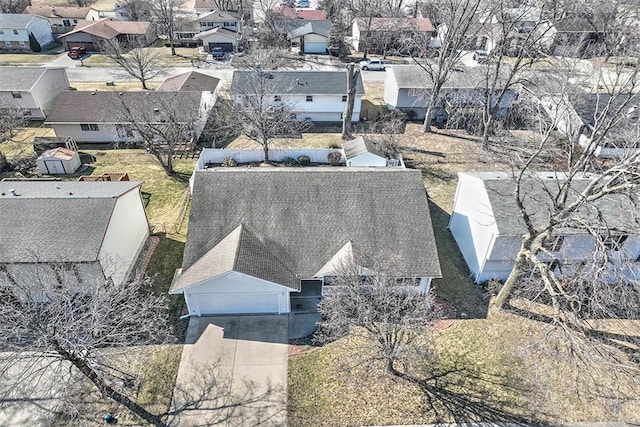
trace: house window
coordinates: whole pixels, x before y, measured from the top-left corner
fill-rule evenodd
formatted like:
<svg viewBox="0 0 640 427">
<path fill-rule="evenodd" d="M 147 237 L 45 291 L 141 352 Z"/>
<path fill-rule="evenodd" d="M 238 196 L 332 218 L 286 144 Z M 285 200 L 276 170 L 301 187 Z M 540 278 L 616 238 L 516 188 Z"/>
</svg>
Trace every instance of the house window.
<svg viewBox="0 0 640 427">
<path fill-rule="evenodd" d="M 274 98 L 274 102 L 281 102 L 281 96 L 279 95 L 275 95 Z"/>
<path fill-rule="evenodd" d="M 543 247 L 546 250 L 550 252 L 559 252 L 564 242 L 564 236 L 551 236 L 544 242 Z"/>
<path fill-rule="evenodd" d="M 342 102 L 347 102 L 347 95 L 343 95 L 342 98 Z"/>
<path fill-rule="evenodd" d="M 236 26 L 235 22 L 224 22 L 223 25 L 225 27 L 234 27 Z"/>
<path fill-rule="evenodd" d="M 26 47 L 26 43 L 24 41 L 20 41 L 19 43 L 20 47 L 26 48 L 24 47 Z"/>
<path fill-rule="evenodd" d="M 0 35 L 4 35 L 4 30 L 0 30 Z"/>
<path fill-rule="evenodd" d="M 12 42 L 10 41 L 5 41 L 5 47 L 12 47 Z"/>
<path fill-rule="evenodd" d="M 84 131 L 99 131 L 98 125 L 96 124 L 81 124 L 81 130 Z"/>
<path fill-rule="evenodd" d="M 313 102 L 313 96 L 311 95 L 307 95 L 306 98 L 306 102 Z"/>
<path fill-rule="evenodd" d="M 13 32 L 14 35 L 18 35 L 19 33 L 17 32 L 19 31 L 14 29 Z"/>
<path fill-rule="evenodd" d="M 17 92 L 11 92 L 13 98 L 17 99 L 22 98 L 22 97 L 21 93 Z"/>
<path fill-rule="evenodd" d="M 629 236 L 627 235 L 608 235 L 602 237 L 602 243 L 603 247 L 607 250 L 617 251 L 621 250 L 622 246 Z"/>
<path fill-rule="evenodd" d="M 78 22 L 77 18 L 76 20 L 75 18 L 73 21 L 74 24 L 77 24 Z"/>
<path fill-rule="evenodd" d="M 63 19 L 63 26 L 66 27 L 70 27 L 71 25 L 70 20 L 65 19 L 64 21 Z"/>
</svg>

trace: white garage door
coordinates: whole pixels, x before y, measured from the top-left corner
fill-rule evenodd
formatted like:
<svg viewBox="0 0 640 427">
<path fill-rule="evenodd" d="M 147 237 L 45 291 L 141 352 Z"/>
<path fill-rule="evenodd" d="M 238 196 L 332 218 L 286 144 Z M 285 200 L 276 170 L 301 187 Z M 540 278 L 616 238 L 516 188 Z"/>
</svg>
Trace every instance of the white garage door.
<svg viewBox="0 0 640 427">
<path fill-rule="evenodd" d="M 217 293 L 213 294 L 194 294 L 193 298 L 197 303 L 200 315 L 215 314 L 259 313 L 278 313 L 278 294 L 272 293 L 257 294 L 255 293 Z"/>
</svg>

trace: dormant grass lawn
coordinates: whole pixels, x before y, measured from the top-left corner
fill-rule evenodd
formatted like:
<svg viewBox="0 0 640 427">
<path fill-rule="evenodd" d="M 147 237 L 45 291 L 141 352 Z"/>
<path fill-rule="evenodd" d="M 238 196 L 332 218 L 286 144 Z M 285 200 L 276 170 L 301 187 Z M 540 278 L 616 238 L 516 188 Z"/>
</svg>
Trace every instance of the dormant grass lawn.
<svg viewBox="0 0 640 427">
<path fill-rule="evenodd" d="M 0 65 L 5 66 L 32 65 L 39 65 L 47 63 L 55 59 L 55 55 L 44 54 L 40 54 L 32 53 L 34 54 L 22 53 L 2 53 L 0 56 Z"/>
<path fill-rule="evenodd" d="M 202 61 L 206 59 L 207 54 L 199 54 L 196 48 L 187 48 L 177 47 L 175 56 L 171 54 L 170 48 L 163 45 L 156 47 L 151 47 L 145 48 L 158 53 L 163 67 L 188 67 L 193 65 L 192 61 Z M 116 67 L 119 66 L 115 63 L 106 55 L 98 53 L 94 53 L 82 62 L 88 67 Z"/>
</svg>

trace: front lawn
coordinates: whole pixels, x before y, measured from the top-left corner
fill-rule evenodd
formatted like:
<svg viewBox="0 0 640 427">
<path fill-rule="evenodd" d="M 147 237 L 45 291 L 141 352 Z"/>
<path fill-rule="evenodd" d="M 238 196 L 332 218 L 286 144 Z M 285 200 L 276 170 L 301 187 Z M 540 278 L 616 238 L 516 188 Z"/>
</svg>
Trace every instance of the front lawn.
<svg viewBox="0 0 640 427">
<path fill-rule="evenodd" d="M 203 53 L 198 53 L 197 48 L 188 48 L 176 47 L 176 55 L 171 55 L 171 50 L 169 47 L 161 46 L 159 47 L 151 47 L 145 48 L 158 53 L 163 67 L 188 67 L 192 66 L 199 61 L 203 61 L 206 59 L 207 55 Z M 99 53 L 94 53 L 82 62 L 85 66 L 94 67 L 119 67 L 116 63 L 110 59 L 107 55 Z"/>
</svg>

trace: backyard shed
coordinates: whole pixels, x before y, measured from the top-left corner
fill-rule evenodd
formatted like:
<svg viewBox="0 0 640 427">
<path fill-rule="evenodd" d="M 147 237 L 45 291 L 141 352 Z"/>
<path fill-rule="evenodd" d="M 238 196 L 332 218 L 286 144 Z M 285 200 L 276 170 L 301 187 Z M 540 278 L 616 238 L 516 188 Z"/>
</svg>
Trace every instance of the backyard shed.
<svg viewBox="0 0 640 427">
<path fill-rule="evenodd" d="M 342 145 L 345 155 L 347 166 L 357 167 L 358 166 L 366 167 L 373 166 L 387 166 L 387 158 L 385 154 L 378 150 L 373 141 L 361 137 L 346 142 Z"/>
<path fill-rule="evenodd" d="M 79 153 L 76 151 L 65 148 L 56 148 L 43 152 L 37 160 L 38 167 L 41 173 L 46 174 L 70 174 L 75 172 L 80 168 L 81 164 Z"/>
</svg>

